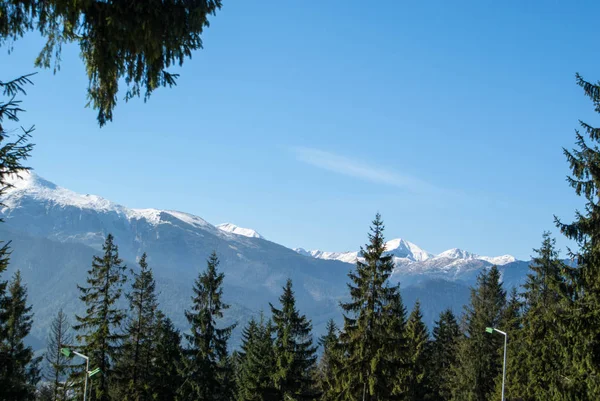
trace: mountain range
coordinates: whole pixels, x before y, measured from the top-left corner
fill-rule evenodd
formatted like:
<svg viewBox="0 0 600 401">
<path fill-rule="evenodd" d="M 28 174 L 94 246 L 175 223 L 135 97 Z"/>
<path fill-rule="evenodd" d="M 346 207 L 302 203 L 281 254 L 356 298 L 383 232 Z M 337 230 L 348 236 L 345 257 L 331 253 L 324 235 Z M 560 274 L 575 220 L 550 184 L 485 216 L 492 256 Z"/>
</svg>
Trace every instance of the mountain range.
<svg viewBox="0 0 600 401">
<path fill-rule="evenodd" d="M 12 240 L 11 262 L 8 274 L 19 268 L 27 285 L 35 317 L 30 342 L 37 348 L 43 348 L 50 320 L 61 307 L 72 316 L 83 311 L 76 285 L 84 283 L 94 255 L 99 254 L 106 235 L 112 233 L 119 248 L 120 255 L 130 269 L 136 269 L 136 262 L 143 252 L 147 252 L 149 263 L 155 274 L 161 307 L 181 329 L 186 329 L 184 310 L 189 307 L 193 281 L 206 266 L 206 260 L 212 251 L 216 251 L 221 262 L 219 268 L 225 273 L 224 298 L 232 306 L 225 314 L 224 324 L 239 323 L 233 338 L 234 346 L 239 340 L 240 329 L 250 317 L 264 311 L 269 313 L 269 303 L 276 303 L 285 282 L 289 277 L 293 280 L 298 306 L 313 322 L 315 336 L 323 333 L 326 322 L 330 317 L 342 322 L 339 302 L 347 297 L 347 275 L 360 255 L 359 251 L 337 253 L 314 250 L 290 249 L 266 239 L 254 230 L 229 223 L 214 225 L 197 216 L 178 211 L 151 209 L 131 209 L 95 195 L 74 193 L 31 172 L 12 177 L 0 214 L 6 222 L 0 224 L 0 240 Z M 391 278 L 392 283 L 400 283 L 406 306 L 410 309 L 417 299 L 421 300 L 425 321 L 431 326 L 441 310 L 451 306 L 457 314 L 468 300 L 469 290 L 481 270 L 498 264 L 506 287 L 521 285 L 528 268 L 528 261 L 519 261 L 509 255 L 494 257 L 479 256 L 460 249 L 453 249 L 434 255 L 408 241 L 399 238 L 386 242 L 386 251 L 394 257 L 395 269 Z M 365 242 L 366 238 L 357 238 L 357 243 Z"/>
</svg>

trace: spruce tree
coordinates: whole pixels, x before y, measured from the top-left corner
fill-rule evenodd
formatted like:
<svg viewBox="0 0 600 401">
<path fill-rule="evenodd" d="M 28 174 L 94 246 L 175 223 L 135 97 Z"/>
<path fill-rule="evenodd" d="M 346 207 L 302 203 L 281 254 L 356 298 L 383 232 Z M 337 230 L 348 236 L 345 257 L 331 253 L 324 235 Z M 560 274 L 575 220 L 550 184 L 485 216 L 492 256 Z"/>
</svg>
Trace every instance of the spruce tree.
<svg viewBox="0 0 600 401">
<path fill-rule="evenodd" d="M 314 388 L 313 376 L 316 360 L 316 352 L 317 348 L 313 346 L 311 322 L 305 316 L 300 314 L 296 307 L 294 293 L 292 287 L 292 281 L 288 279 L 279 300 L 280 300 L 281 310 L 270 304 L 275 328 L 275 348 L 276 370 L 273 376 L 274 383 L 279 392 L 282 399 L 296 400 L 311 399 Z"/>
<path fill-rule="evenodd" d="M 146 261 L 147 257 L 144 252 L 139 261 L 139 272 L 131 271 L 134 281 L 132 285 L 132 289 L 126 296 L 129 302 L 129 320 L 126 331 L 127 336 L 119 357 L 117 369 L 120 374 L 120 380 L 123 386 L 122 400 L 145 401 L 152 399 L 151 379 L 149 365 L 151 361 L 155 322 L 155 316 L 157 309 L 157 304 L 153 274 Z"/>
<path fill-rule="evenodd" d="M 153 330 L 153 346 L 151 349 L 151 363 L 147 367 L 151 372 L 150 390 L 154 400 L 167 401 L 176 401 L 177 392 L 183 382 L 182 378 L 179 373 L 182 361 L 181 335 L 175 327 L 170 319 L 164 315 L 161 311 L 157 311 L 154 322 L 155 326 Z"/>
<path fill-rule="evenodd" d="M 564 381 L 575 384 L 568 390 L 572 396 L 582 400 L 600 400 L 600 201 L 599 197 L 600 181 L 600 129 L 580 120 L 581 127 L 587 138 L 580 131 L 576 131 L 576 142 L 578 148 L 571 151 L 564 149 L 564 153 L 570 166 L 572 175 L 567 178 L 568 182 L 578 196 L 584 197 L 586 203 L 584 212 L 576 211 L 575 222 L 565 224 L 556 218 L 556 224 L 564 235 L 577 243 L 579 249 L 571 253 L 571 257 L 576 260 L 578 269 L 574 270 L 573 281 L 575 285 L 573 296 L 574 305 L 569 318 L 565 322 L 569 335 L 572 339 L 564 355 L 571 363 Z M 600 114 L 600 85 L 585 81 L 581 76 L 576 75 L 577 84 L 582 87 L 585 95 L 591 99 L 596 112 Z"/>
<path fill-rule="evenodd" d="M 340 336 L 343 359 L 341 363 L 339 394 L 342 398 L 350 400 L 390 400 L 399 396 L 403 390 L 398 384 L 397 379 L 405 365 L 403 330 L 405 313 L 398 287 L 389 287 L 388 280 L 394 267 L 392 256 L 385 254 L 384 225 L 378 213 L 369 232 L 369 242 L 363 250 L 361 246 L 360 256 L 354 271 L 349 274 L 350 301 L 341 304 L 344 314 L 344 329 Z"/>
<path fill-rule="evenodd" d="M 407 401 L 423 401 L 432 399 L 431 380 L 429 366 L 431 353 L 428 329 L 424 323 L 419 301 L 417 301 L 408 319 L 406 326 L 406 334 L 408 358 L 408 369 L 402 373 L 401 380 L 405 380 L 406 384 L 406 391 L 404 399 Z"/>
<path fill-rule="evenodd" d="M 26 1 L 0 1 L 0 46 L 7 41 L 12 42 L 34 29 L 47 40 L 35 61 L 37 67 L 53 67 L 55 74 L 60 68 L 62 46 L 72 43 L 79 46 L 79 52 L 89 79 L 88 94 L 89 104 L 98 111 L 98 120 L 101 126 L 112 119 L 112 113 L 118 98 L 129 98 L 143 96 L 146 100 L 154 90 L 161 86 L 168 87 L 175 85 L 178 74 L 168 72 L 171 66 L 183 64 L 184 60 L 191 57 L 193 51 L 203 47 L 202 34 L 209 24 L 208 18 L 221 8 L 221 0 L 168 1 L 156 0 L 147 0 L 141 3 L 133 2 L 116 2 L 100 0 L 77 1 L 63 0 L 30 0 Z M 127 86 L 127 92 L 121 97 L 117 91 Z"/>
<path fill-rule="evenodd" d="M 519 383 L 523 383 L 525 379 L 523 366 L 518 365 L 517 360 L 517 354 L 522 348 L 522 334 L 521 330 L 522 318 L 522 310 L 523 304 L 520 299 L 517 290 L 513 287 L 511 291 L 505 307 L 503 311 L 500 325 L 504 331 L 508 334 L 507 341 L 507 356 L 505 386 L 505 399 L 513 400 L 514 399 L 523 399 L 519 390 Z M 496 376 L 496 393 L 495 397 L 501 397 L 502 387 L 502 375 Z M 498 359 L 504 360 L 504 346 L 498 350 Z"/>
<path fill-rule="evenodd" d="M 119 330 L 127 314 L 117 306 L 120 299 L 125 278 L 124 271 L 126 269 L 118 255 L 118 248 L 114 241 L 113 235 L 109 234 L 103 246 L 104 255 L 102 257 L 94 256 L 91 268 L 88 272 L 87 287 L 77 285 L 81 294 L 80 299 L 86 306 L 86 315 L 76 317 L 77 324 L 73 328 L 78 332 L 76 339 L 81 345 L 81 353 L 89 357 L 90 367 L 99 367 L 102 373 L 96 378 L 89 401 L 109 401 L 109 384 L 114 380 L 114 362 L 118 358 L 121 347 L 122 341 L 126 336 Z"/>
<path fill-rule="evenodd" d="M 340 367 L 340 361 L 341 357 L 340 353 L 339 334 L 339 330 L 333 319 L 329 319 L 326 328 L 326 333 L 319 339 L 319 344 L 322 348 L 322 353 L 318 365 L 318 387 L 321 397 L 320 399 L 324 401 L 335 400 L 337 397 L 337 378 Z"/>
<path fill-rule="evenodd" d="M 503 346 L 504 340 L 501 335 L 486 333 L 486 327 L 495 327 L 500 329 L 506 300 L 506 293 L 500 282 L 500 273 L 495 265 L 490 270 L 481 272 L 477 279 L 477 286 L 471 289 L 471 297 L 470 304 L 465 307 L 464 323 L 466 330 L 466 337 L 459 343 L 458 360 L 453 370 L 452 399 L 456 401 L 487 401 L 494 390 L 496 377 L 502 373 L 502 359 L 499 355 L 500 350 Z"/>
<path fill-rule="evenodd" d="M 68 379 L 71 368 L 71 360 L 61 353 L 61 348 L 73 345 L 73 337 L 70 324 L 66 315 L 61 308 L 53 320 L 51 325 L 44 356 L 45 362 L 44 377 L 48 384 L 47 386 L 50 392 L 50 401 L 66 401 L 69 388 L 71 384 Z"/>
<path fill-rule="evenodd" d="M 182 374 L 184 382 L 178 392 L 180 400 L 224 400 L 229 391 L 223 387 L 222 376 L 227 373 L 223 371 L 227 357 L 227 342 L 235 325 L 221 328 L 217 328 L 217 320 L 223 318 L 223 310 L 229 309 L 229 305 L 222 302 L 222 289 L 224 274 L 217 272 L 219 261 L 214 251 L 207 261 L 207 269 L 196 279 L 193 290 L 192 305 L 191 309 L 186 311 L 185 315 L 191 327 L 191 332 L 185 336 L 189 343 L 189 347 L 184 351 L 184 356 Z"/>
<path fill-rule="evenodd" d="M 433 337 L 431 348 L 431 353 L 430 366 L 431 370 L 433 399 L 440 401 L 449 401 L 451 398 L 451 367 L 456 364 L 457 360 L 458 344 L 461 337 L 460 327 L 451 309 L 447 309 L 441 313 L 432 331 Z"/>
<path fill-rule="evenodd" d="M 534 250 L 535 254 L 530 265 L 530 272 L 524 285 L 522 327 L 516 340 L 513 335 L 509 340 L 509 352 L 513 359 L 508 365 L 508 378 L 507 393 L 528 401 L 541 399 L 550 400 L 566 400 L 569 393 L 568 383 L 563 379 L 570 376 L 565 356 L 570 352 L 564 347 L 570 337 L 562 323 L 571 313 L 571 303 L 565 273 L 567 267 L 560 259 L 555 243 L 549 232 L 544 232 L 541 248 Z"/>
<path fill-rule="evenodd" d="M 5 302 L 6 326 L 5 339 L 0 345 L 3 358 L 0 370 L 0 399 L 8 401 L 18 401 L 33 400 L 35 396 L 36 386 L 40 378 L 40 367 L 41 357 L 35 357 L 32 348 L 24 343 L 26 337 L 31 330 L 32 322 L 31 306 L 27 306 L 27 289 L 22 283 L 20 271 L 16 271 L 9 285 L 7 297 Z"/>
<path fill-rule="evenodd" d="M 5 100 L 0 101 L 0 166 L 0 207 L 5 206 L 2 202 L 7 191 L 11 186 L 10 179 L 29 169 L 22 164 L 30 156 L 33 146 L 29 141 L 33 127 L 29 129 L 21 129 L 21 133 L 14 137 L 10 134 L 18 128 L 7 127 L 7 122 L 18 123 L 20 114 L 23 110 L 16 95 L 25 94 L 24 85 L 32 83 L 28 76 L 23 76 L 11 81 L 0 81 L 0 91 Z M 8 341 L 8 309 L 7 280 L 1 275 L 8 269 L 10 250 L 9 243 L 0 240 L 0 399 L 2 399 L 3 389 L 8 388 L 8 379 L 7 372 L 9 356 L 6 348 L 2 345 Z"/>
<path fill-rule="evenodd" d="M 235 401 L 281 401 L 280 393 L 275 387 L 273 379 L 274 372 L 276 371 L 276 361 L 273 343 L 273 333 L 274 329 L 271 321 L 266 321 L 262 315 L 260 321 L 256 321 L 252 318 L 244 329 L 243 334 L 237 378 L 236 393 Z"/>
</svg>

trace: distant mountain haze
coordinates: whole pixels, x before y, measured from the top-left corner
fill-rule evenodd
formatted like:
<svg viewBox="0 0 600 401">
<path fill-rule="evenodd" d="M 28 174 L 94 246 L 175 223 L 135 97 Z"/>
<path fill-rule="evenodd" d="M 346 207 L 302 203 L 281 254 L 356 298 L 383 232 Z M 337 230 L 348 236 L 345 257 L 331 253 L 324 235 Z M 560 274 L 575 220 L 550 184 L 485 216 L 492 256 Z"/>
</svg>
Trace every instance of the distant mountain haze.
<svg viewBox="0 0 600 401">
<path fill-rule="evenodd" d="M 313 322 L 315 336 L 322 334 L 328 319 L 333 318 L 341 323 L 340 301 L 347 296 L 347 275 L 359 256 L 358 251 L 336 253 L 316 250 L 290 249 L 264 238 L 253 229 L 238 227 L 231 223 L 214 225 L 197 216 L 178 211 L 151 209 L 132 209 L 95 195 L 79 194 L 59 186 L 33 173 L 23 173 L 20 178 L 13 177 L 0 215 L 6 221 L 0 224 L 0 240 L 13 240 L 11 262 L 5 280 L 17 269 L 21 269 L 35 316 L 30 341 L 36 348 L 44 347 L 50 321 L 61 306 L 72 317 L 83 308 L 75 284 L 84 284 L 94 254 L 100 254 L 102 244 L 108 232 L 113 234 L 121 257 L 130 268 L 137 269 L 136 262 L 143 252 L 148 253 L 148 262 L 155 274 L 161 309 L 171 317 L 179 328 L 187 330 L 183 311 L 189 307 L 193 281 L 206 266 L 206 258 L 215 249 L 221 262 L 219 269 L 225 273 L 224 300 L 232 305 L 225 315 L 224 324 L 239 322 L 232 340 L 233 347 L 237 344 L 242 327 L 251 316 L 268 310 L 268 302 L 276 302 L 288 277 L 293 280 L 298 306 Z M 469 295 L 468 288 L 481 270 L 498 264 L 507 288 L 522 284 L 529 265 L 509 255 L 494 257 L 479 256 L 460 249 L 453 249 L 434 255 L 403 239 L 391 239 L 386 244 L 387 251 L 394 256 L 395 268 L 391 281 L 402 285 L 406 306 L 410 309 L 417 299 L 421 301 L 425 320 L 430 326 L 444 308 L 451 307 L 459 315 Z M 367 224 L 364 238 L 357 238 L 357 244 L 366 242 Z M 129 291 L 130 283 L 123 290 Z"/>
</svg>

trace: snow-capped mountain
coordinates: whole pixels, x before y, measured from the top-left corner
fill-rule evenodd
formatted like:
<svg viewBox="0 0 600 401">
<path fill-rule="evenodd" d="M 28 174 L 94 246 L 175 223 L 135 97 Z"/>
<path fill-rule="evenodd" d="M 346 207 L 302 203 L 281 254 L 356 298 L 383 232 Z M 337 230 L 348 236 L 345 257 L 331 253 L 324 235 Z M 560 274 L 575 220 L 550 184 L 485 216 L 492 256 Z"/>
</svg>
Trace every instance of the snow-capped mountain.
<svg viewBox="0 0 600 401">
<path fill-rule="evenodd" d="M 259 238 L 264 239 L 264 237 L 254 230 L 252 229 L 239 227 L 231 223 L 224 223 L 216 226 L 219 229 L 223 231 L 252 238 Z"/>
<path fill-rule="evenodd" d="M 31 337 L 43 341 L 47 334 L 46 329 L 58 308 L 63 307 L 68 314 L 81 311 L 76 285 L 84 283 L 93 255 L 98 255 L 107 233 L 113 234 L 121 257 L 129 268 L 134 268 L 140 255 L 146 252 L 157 282 L 161 307 L 183 329 L 187 325 L 183 313 L 189 304 L 193 280 L 206 265 L 206 260 L 212 251 L 216 251 L 220 260 L 219 268 L 225 273 L 224 290 L 225 301 L 233 306 L 225 313 L 228 322 L 239 322 L 237 336 L 248 317 L 268 307 L 269 302 L 276 302 L 287 279 L 293 279 L 298 307 L 312 319 L 316 335 L 322 334 L 327 320 L 332 317 L 340 320 L 339 301 L 347 296 L 347 275 L 350 264 L 355 262 L 358 256 L 356 251 L 340 253 L 316 251 L 292 250 L 263 238 L 256 231 L 227 224 L 216 226 L 197 216 L 179 211 L 152 209 L 132 209 L 96 195 L 80 194 L 59 186 L 32 173 L 22 173 L 22 178 L 12 177 L 9 183 L 14 186 L 7 191 L 0 214 L 6 222 L 0 224 L 0 241 L 12 240 L 11 264 L 5 278 L 18 268 L 29 288 L 29 299 L 36 317 Z M 401 283 L 408 296 L 407 306 L 419 297 L 424 305 L 432 292 L 427 280 L 442 278 L 447 281 L 437 281 L 434 288 L 444 287 L 426 310 L 426 320 L 432 322 L 440 311 L 449 306 L 460 307 L 468 293 L 464 284 L 471 284 L 478 272 L 496 262 L 509 262 L 513 257 L 485 258 L 457 251 L 434 255 L 405 240 L 397 239 L 386 242 L 386 250 L 395 257 L 396 268 L 393 278 Z M 526 266 L 513 267 L 521 261 L 504 264 L 503 275 L 516 283 L 523 278 Z"/>
<path fill-rule="evenodd" d="M 459 279 L 465 275 L 471 276 L 471 273 L 493 265 L 502 266 L 518 261 L 511 255 L 493 257 L 482 256 L 457 248 L 453 248 L 436 255 L 430 253 L 410 242 L 399 238 L 386 242 L 386 252 L 393 256 L 395 267 L 392 277 L 393 280 L 401 281 L 408 276 L 422 275 L 453 280 Z M 332 260 L 348 263 L 355 263 L 359 257 L 359 252 L 346 252 L 340 253 L 315 250 L 307 251 L 301 248 L 296 248 L 295 251 L 303 255 L 321 259 Z"/>
<path fill-rule="evenodd" d="M 206 266 L 206 261 L 212 251 L 216 251 L 220 260 L 219 268 L 226 274 L 224 293 L 226 302 L 232 305 L 228 318 L 239 322 L 241 327 L 250 315 L 268 307 L 269 302 L 276 303 L 282 288 L 288 278 L 293 280 L 299 306 L 312 316 L 315 328 L 318 332 L 330 317 L 336 317 L 338 300 L 344 295 L 347 266 L 339 262 L 305 258 L 290 249 L 264 239 L 252 230 L 236 229 L 232 225 L 216 227 L 200 217 L 179 211 L 150 209 L 132 209 L 95 195 L 80 194 L 61 187 L 32 173 L 23 173 L 21 178 L 13 177 L 10 182 L 13 186 L 4 197 L 0 217 L 6 221 L 0 224 L 0 240 L 13 240 L 11 262 L 8 274 L 19 268 L 29 287 L 30 300 L 33 304 L 36 317 L 34 335 L 45 339 L 46 333 L 41 326 L 48 323 L 59 306 L 64 306 L 67 311 L 80 307 L 76 284 L 83 284 L 93 256 L 99 254 L 107 233 L 112 233 L 119 248 L 119 256 L 133 269 L 140 255 L 147 251 L 149 265 L 153 268 L 161 293 L 161 305 L 182 328 L 186 326 L 183 310 L 188 307 L 193 281 Z"/>
<path fill-rule="evenodd" d="M 301 248 L 296 248 L 293 250 L 304 256 L 307 256 L 319 259 L 330 260 L 335 260 L 346 263 L 355 263 L 358 256 L 358 252 L 325 252 L 317 250 L 306 251 L 305 249 Z"/>
</svg>

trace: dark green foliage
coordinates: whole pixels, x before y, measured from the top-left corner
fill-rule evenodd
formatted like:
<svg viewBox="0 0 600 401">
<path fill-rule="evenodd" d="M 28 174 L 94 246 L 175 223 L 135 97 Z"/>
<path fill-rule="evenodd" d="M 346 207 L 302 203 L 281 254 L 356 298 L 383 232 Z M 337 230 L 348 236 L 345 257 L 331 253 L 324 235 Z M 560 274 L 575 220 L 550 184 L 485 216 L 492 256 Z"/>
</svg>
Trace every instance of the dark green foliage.
<svg viewBox="0 0 600 401">
<path fill-rule="evenodd" d="M 126 331 L 127 336 L 118 360 L 119 377 L 122 387 L 122 400 L 145 401 L 152 399 L 152 380 L 150 366 L 152 355 L 152 349 L 154 337 L 155 321 L 157 306 L 153 274 L 146 261 L 145 252 L 140 259 L 139 264 L 140 269 L 139 273 L 132 270 L 134 280 L 131 291 L 126 296 L 129 302 L 129 320 Z"/>
<path fill-rule="evenodd" d="M 200 274 L 194 285 L 191 310 L 184 312 L 191 327 L 191 333 L 184 335 L 190 344 L 184 353 L 183 368 L 181 372 L 184 382 L 178 393 L 178 399 L 185 400 L 191 399 L 198 400 L 225 400 L 231 389 L 225 389 L 222 378 L 229 373 L 223 371 L 229 367 L 224 363 L 228 357 L 227 352 L 227 342 L 234 325 L 223 328 L 217 328 L 217 319 L 223 318 L 223 311 L 230 306 L 222 302 L 222 289 L 224 274 L 216 272 L 219 262 L 215 252 L 213 252 L 207 262 L 207 270 Z"/>
<path fill-rule="evenodd" d="M 86 304 L 86 314 L 82 316 L 76 316 L 77 324 L 73 327 L 78 333 L 76 339 L 81 345 L 81 353 L 88 356 L 91 368 L 99 367 L 103 373 L 94 378 L 93 391 L 90 400 L 109 401 L 109 385 L 114 378 L 114 362 L 118 357 L 121 350 L 121 342 L 126 336 L 118 330 L 126 316 L 126 312 L 116 307 L 122 292 L 122 286 L 125 281 L 124 266 L 118 254 L 118 248 L 113 241 L 113 236 L 109 233 L 103 246 L 104 253 L 102 257 L 94 256 L 91 268 L 88 272 L 87 287 L 77 286 L 81 293 L 80 300 Z"/>
<path fill-rule="evenodd" d="M 334 400 L 337 398 L 336 383 L 341 361 L 339 338 L 339 329 L 332 318 L 327 322 L 326 334 L 319 339 L 319 344 L 322 348 L 322 354 L 318 364 L 318 389 L 321 396 L 321 400 Z"/>
<path fill-rule="evenodd" d="M 2 310 L 6 323 L 4 337 L 0 345 L 1 360 L 0 369 L 0 400 L 15 401 L 33 400 L 35 396 L 35 389 L 40 377 L 39 365 L 41 361 L 41 357 L 35 358 L 31 347 L 24 345 L 25 337 L 29 334 L 32 322 L 31 306 L 27 306 L 27 291 L 21 280 L 20 272 L 16 271 L 8 287 L 8 293 Z"/>
<path fill-rule="evenodd" d="M 563 322 L 570 341 L 562 358 L 568 359 L 569 368 L 565 372 L 564 380 L 571 384 L 567 390 L 571 397 L 583 400 L 600 400 L 600 203 L 598 191 L 600 187 L 600 129 L 580 121 L 581 127 L 587 137 L 576 130 L 577 148 L 571 151 L 564 149 L 564 153 L 569 163 L 572 175 L 566 179 L 577 195 L 586 199 L 585 212 L 576 212 L 575 221 L 566 225 L 556 218 L 556 224 L 564 235 L 579 244 L 579 250 L 570 254 L 577 262 L 578 268 L 571 271 L 572 275 L 568 278 L 574 285 L 570 294 L 574 303 L 571 314 Z M 586 81 L 577 74 L 577 84 L 583 88 L 585 95 L 591 99 L 596 112 L 600 113 L 600 86 Z"/>
<path fill-rule="evenodd" d="M 432 332 L 433 336 L 433 340 L 431 346 L 431 356 L 430 360 L 432 395 L 432 399 L 440 401 L 449 401 L 451 398 L 451 367 L 456 364 L 457 360 L 458 345 L 461 335 L 459 326 L 455 316 L 451 310 L 448 309 L 441 313 L 438 322 L 437 320 Z"/>
<path fill-rule="evenodd" d="M 563 322 L 568 321 L 572 306 L 564 273 L 567 267 L 560 259 L 555 247 L 555 240 L 550 237 L 550 233 L 544 232 L 542 246 L 535 250 L 535 255 L 530 266 L 531 270 L 523 287 L 524 310 L 522 318 L 522 328 L 516 340 L 510 339 L 509 355 L 514 359 L 508 364 L 509 370 L 507 390 L 525 400 L 566 400 L 570 385 L 565 379 L 572 375 L 566 363 L 570 351 L 566 340 L 570 337 Z"/>
<path fill-rule="evenodd" d="M 407 353 L 408 359 L 408 368 L 402 373 L 402 379 L 405 383 L 406 390 L 404 400 L 409 401 L 422 401 L 432 399 L 430 369 L 431 347 L 428 330 L 424 323 L 420 307 L 420 302 L 417 301 L 408 319 L 406 326 Z"/>
<path fill-rule="evenodd" d="M 280 392 L 275 388 L 272 376 L 276 369 L 276 360 L 273 345 L 273 333 L 274 329 L 271 321 L 265 321 L 262 315 L 260 321 L 250 320 L 244 329 L 236 376 L 237 378 L 237 390 L 235 399 L 238 401 L 281 401 Z"/>
<path fill-rule="evenodd" d="M 147 367 L 152 372 L 151 389 L 154 399 L 162 401 L 174 401 L 176 398 L 176 394 L 183 382 L 178 370 L 182 363 L 181 336 L 179 332 L 174 326 L 171 320 L 163 315 L 160 311 L 157 311 L 155 318 L 155 326 L 153 330 L 154 337 L 152 351 L 152 361 L 151 365 Z"/>
<path fill-rule="evenodd" d="M 574 358 L 578 356 L 577 344 L 580 340 L 578 333 L 573 327 L 574 319 L 578 312 L 573 297 L 577 292 L 573 280 L 578 272 L 562 263 L 555 248 L 555 240 L 551 238 L 549 233 L 544 233 L 542 246 L 535 250 L 536 254 L 530 266 L 531 271 L 523 287 L 525 291 L 522 295 L 524 300 L 521 328 L 509 341 L 509 358 L 507 378 L 507 394 L 527 401 L 534 400 L 560 400 L 587 399 L 586 382 L 572 380 L 581 375 Z"/>
<path fill-rule="evenodd" d="M 71 368 L 71 360 L 61 353 L 61 348 L 73 344 L 73 337 L 68 319 L 61 308 L 52 322 L 44 356 L 45 361 L 44 378 L 48 383 L 46 387 L 49 391 L 51 401 L 64 401 L 68 399 L 67 395 L 69 388 L 72 383 L 68 380 Z"/>
<path fill-rule="evenodd" d="M 521 329 L 522 319 L 522 311 L 523 305 L 519 298 L 516 288 L 512 288 L 511 292 L 503 313 L 500 326 L 507 334 L 507 355 L 505 393 L 505 398 L 510 400 L 517 399 L 521 399 L 520 393 L 517 389 L 517 384 L 526 380 L 524 374 L 524 367 L 517 363 L 517 354 L 522 347 L 522 333 Z M 500 374 L 496 379 L 496 393 L 495 397 L 501 397 L 502 383 L 502 377 Z M 504 346 L 498 352 L 498 358 L 503 361 L 504 355 Z"/>
<path fill-rule="evenodd" d="M 13 399 L 17 400 L 30 398 L 32 393 L 32 386 L 39 377 L 39 359 L 33 359 L 31 349 L 24 346 L 22 341 L 31 329 L 31 321 L 30 308 L 26 304 L 26 289 L 21 284 L 20 274 L 15 276 L 7 294 L 7 281 L 3 279 L 2 274 L 8 267 L 10 254 L 9 243 L 0 240 L 0 399 L 5 400 Z M 16 175 L 29 169 L 22 164 L 28 158 L 34 146 L 28 142 L 33 128 L 25 129 L 21 127 L 19 133 L 12 139 L 10 133 L 15 128 L 7 129 L 6 122 L 19 123 L 19 115 L 22 110 L 17 95 L 25 94 L 24 85 L 32 83 L 28 76 L 23 76 L 11 81 L 0 81 L 0 89 L 4 98 L 0 103 L 0 206 L 7 190 L 10 186 L 9 177 Z"/>
<path fill-rule="evenodd" d="M 27 129 L 20 127 L 19 134 L 11 140 L 10 132 L 15 131 L 17 127 L 7 129 L 6 122 L 19 123 L 19 114 L 24 111 L 21 107 L 21 101 L 17 100 L 17 96 L 26 94 L 24 87 L 27 84 L 32 84 L 29 74 L 10 81 L 0 81 L 0 89 L 5 100 L 0 103 L 0 167 L 0 206 L 5 206 L 1 203 L 4 198 L 4 195 L 10 186 L 8 178 L 29 169 L 21 164 L 28 159 L 33 148 L 33 144 L 29 143 L 30 136 L 34 129 L 33 127 Z"/>
<path fill-rule="evenodd" d="M 454 369 L 453 382 L 452 386 L 453 400 L 458 401 L 487 401 L 494 390 L 496 377 L 502 372 L 502 360 L 499 353 L 505 339 L 497 333 L 490 334 L 486 332 L 486 327 L 495 327 L 500 329 L 506 300 L 506 293 L 500 282 L 500 273 L 494 265 L 490 270 L 480 273 L 477 280 L 477 286 L 471 290 L 471 302 L 465 309 L 464 323 L 466 330 L 466 337 L 459 343 L 458 352 L 458 359 Z"/>
<path fill-rule="evenodd" d="M 292 281 L 288 279 L 279 300 L 280 300 L 281 310 L 270 304 L 275 328 L 275 349 L 276 369 L 273 375 L 274 384 L 279 392 L 282 399 L 299 400 L 311 398 L 314 388 L 313 376 L 316 360 L 316 348 L 313 344 L 311 323 L 305 316 L 300 314 L 296 307 L 294 294 L 292 288 Z"/>
<path fill-rule="evenodd" d="M 11 177 L 27 170 L 23 163 L 29 156 L 33 148 L 32 144 L 28 143 L 33 127 L 26 130 L 21 128 L 22 132 L 13 139 L 9 134 L 14 128 L 6 129 L 6 121 L 17 123 L 19 119 L 19 115 L 23 110 L 20 106 L 20 101 L 16 100 L 17 94 L 25 94 L 24 85 L 32 83 L 27 75 L 7 82 L 0 81 L 0 89 L 5 99 L 0 103 L 0 167 L 0 207 L 3 206 L 4 195 L 11 185 L 8 180 Z M 6 340 L 7 332 L 6 293 L 7 281 L 3 279 L 2 274 L 8 268 L 10 251 L 8 242 L 0 241 L 0 342 Z M 0 362 L 7 357 L 0 348 Z"/>
<path fill-rule="evenodd" d="M 384 227 L 381 217 L 378 213 L 373 224 L 366 249 L 361 248 L 360 255 L 365 261 L 357 261 L 355 271 L 348 273 L 351 281 L 349 285 L 351 301 L 340 305 L 344 312 L 344 329 L 340 336 L 341 347 L 343 355 L 337 391 L 344 399 L 387 400 L 393 399 L 395 395 L 400 393 L 404 390 L 398 387 L 397 379 L 405 366 L 403 362 L 405 348 L 404 331 L 405 313 L 398 288 L 388 286 L 388 279 L 394 267 L 392 256 L 384 255 L 385 243 L 383 235 Z"/>
<path fill-rule="evenodd" d="M 202 48 L 201 34 L 208 25 L 208 16 L 215 13 L 221 6 L 221 0 L 148 0 L 141 2 L 91 0 L 87 1 L 55 0 L 9 0 L 0 2 L 0 46 L 8 39 L 17 39 L 29 30 L 38 30 L 47 40 L 36 61 L 37 66 L 50 67 L 54 60 L 55 73 L 59 66 L 62 45 L 73 42 L 78 44 L 89 78 L 88 96 L 89 102 L 98 112 L 98 120 L 101 126 L 112 119 L 112 113 L 117 101 L 118 85 L 122 79 L 127 86 L 126 99 L 143 94 L 146 100 L 157 87 L 174 85 L 178 75 L 169 73 L 167 69 L 175 65 L 182 65 L 186 58 L 191 58 L 192 51 Z"/>
</svg>

